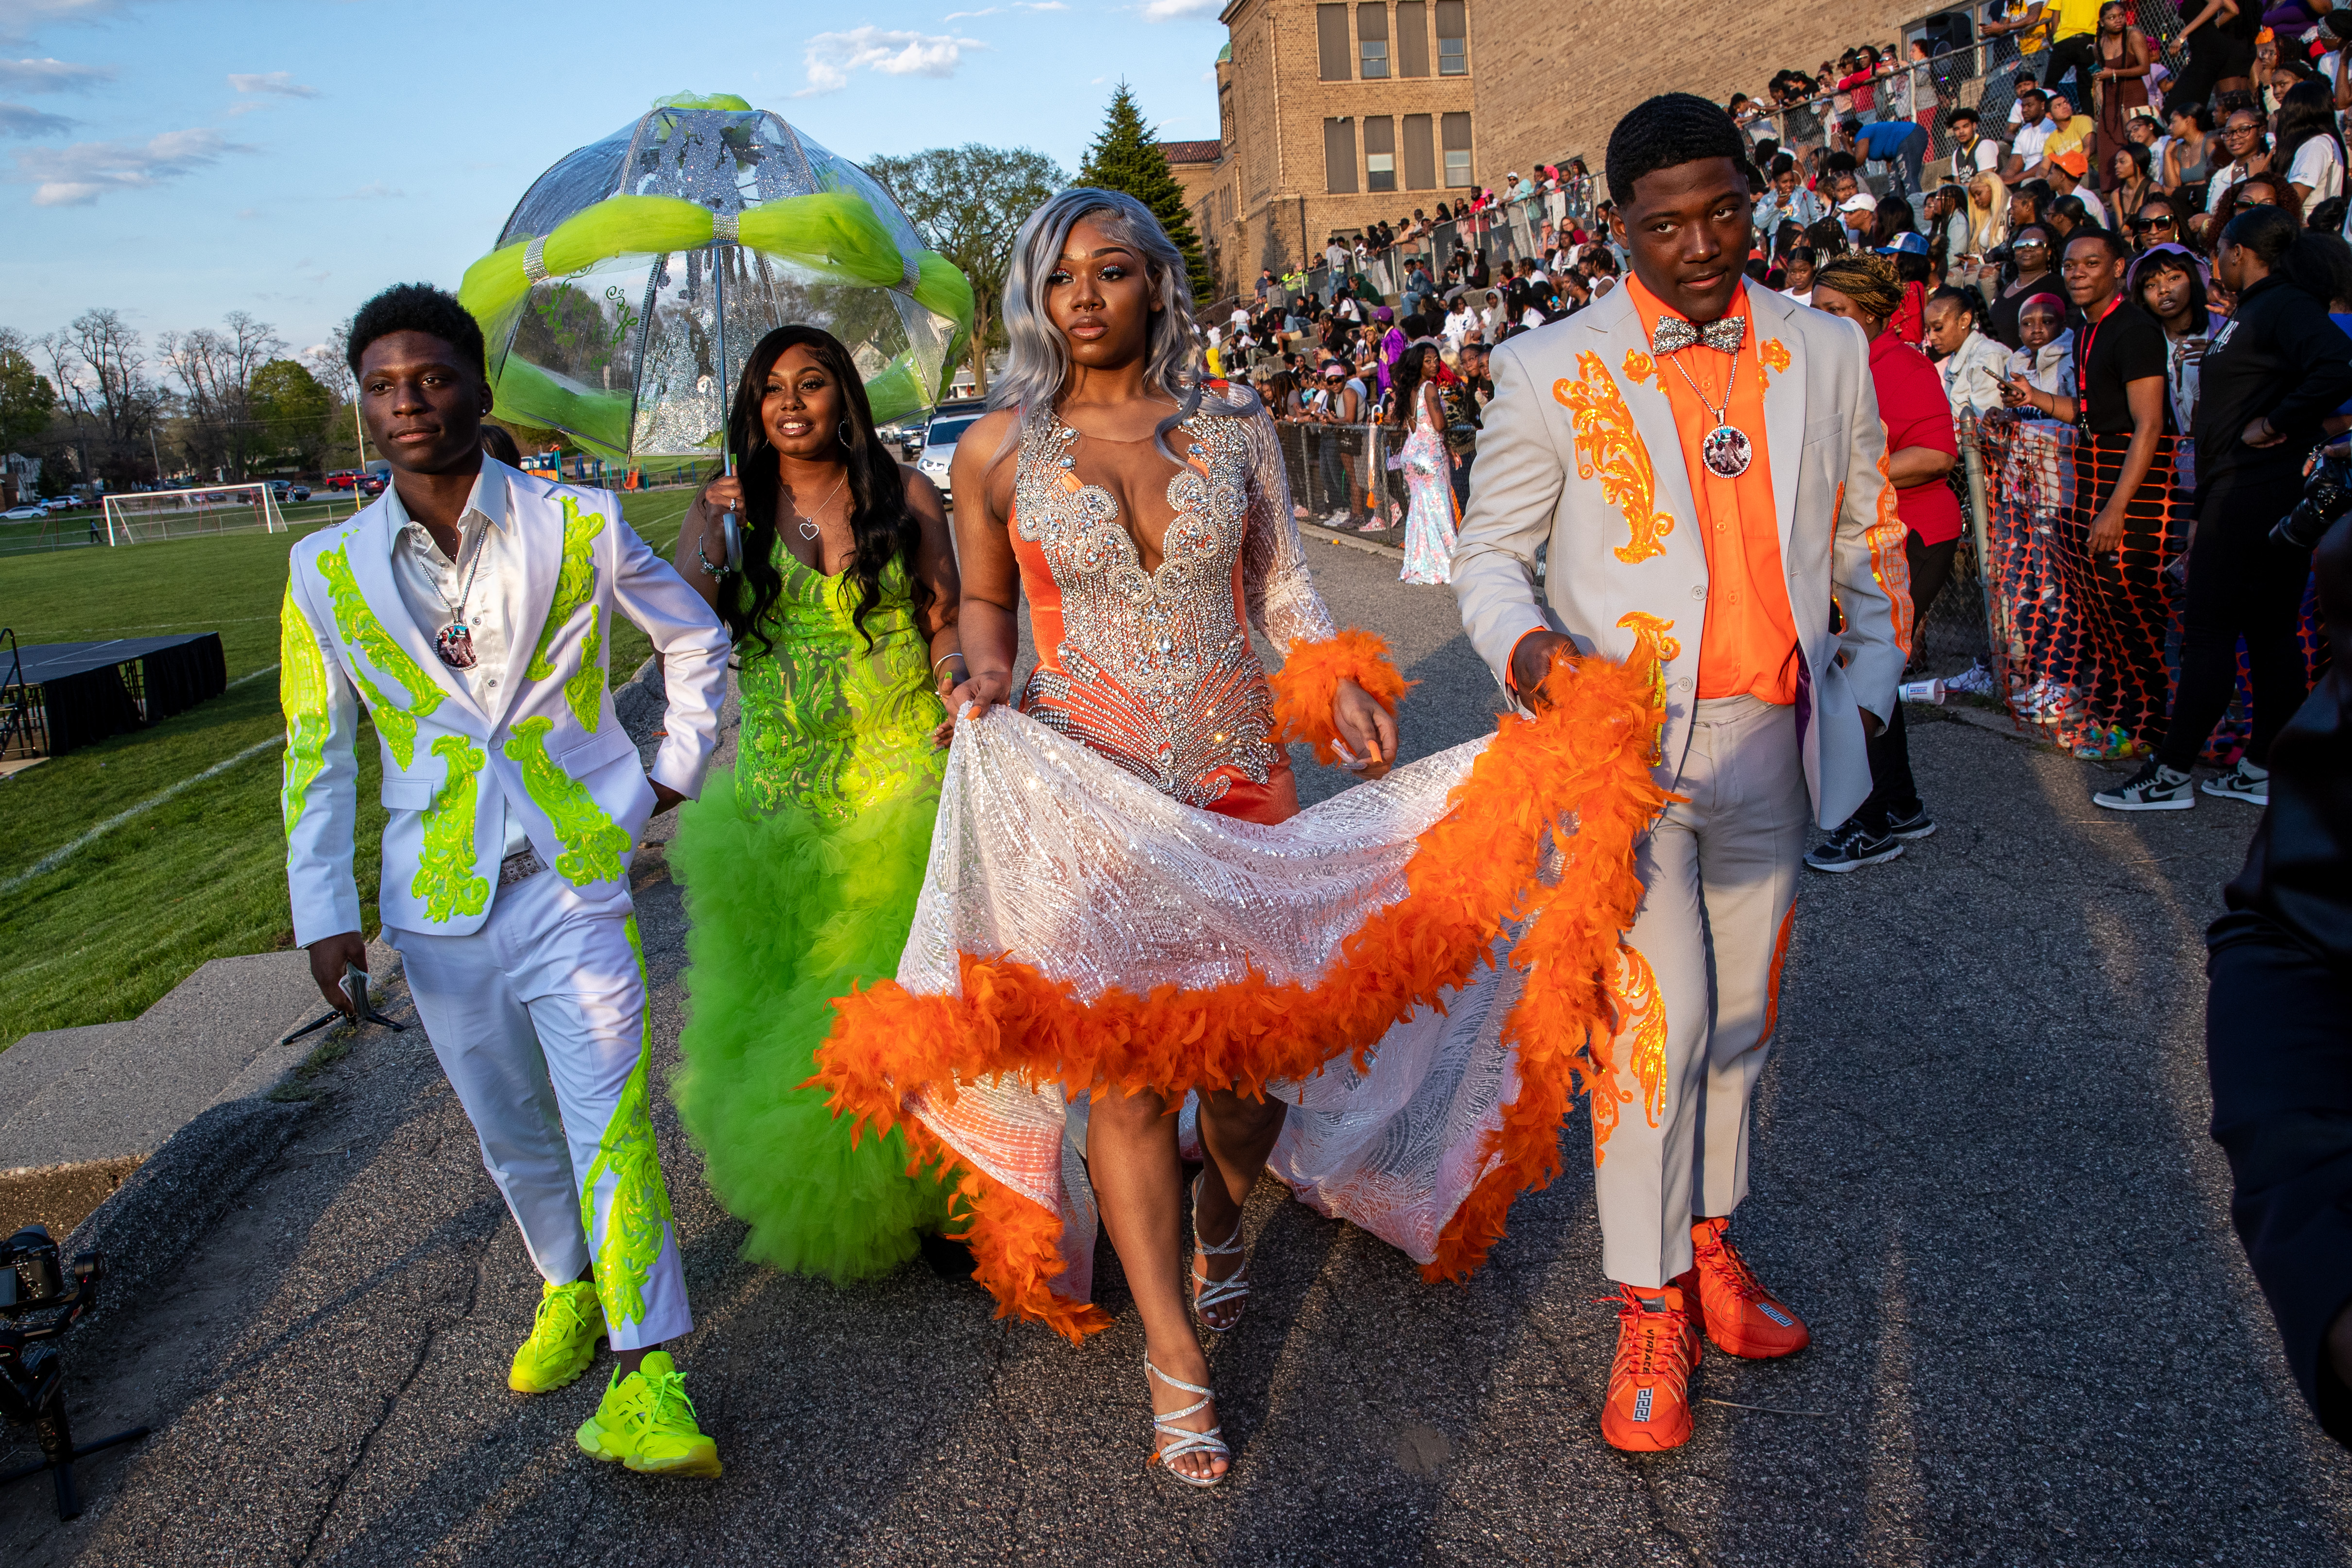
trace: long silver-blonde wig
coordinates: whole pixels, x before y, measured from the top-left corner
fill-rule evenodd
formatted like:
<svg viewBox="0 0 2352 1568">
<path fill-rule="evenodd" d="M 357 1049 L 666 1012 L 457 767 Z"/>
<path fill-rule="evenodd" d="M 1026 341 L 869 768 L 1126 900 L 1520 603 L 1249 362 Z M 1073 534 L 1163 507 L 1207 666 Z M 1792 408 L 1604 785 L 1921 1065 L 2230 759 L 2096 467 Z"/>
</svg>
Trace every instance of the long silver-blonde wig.
<svg viewBox="0 0 2352 1568">
<path fill-rule="evenodd" d="M 1068 377 L 1071 363 L 1065 337 L 1049 318 L 1045 297 L 1073 226 L 1091 214 L 1107 235 L 1135 248 L 1143 258 L 1147 281 L 1158 304 L 1150 327 L 1145 374 L 1148 385 L 1174 398 L 1179 410 L 1161 425 L 1163 430 L 1192 416 L 1200 405 L 1204 362 L 1185 260 L 1148 207 L 1126 193 L 1078 186 L 1053 195 L 1031 215 L 1016 236 L 1003 301 L 1003 316 L 1009 345 L 1008 365 L 990 389 L 990 408 L 1019 410 L 1021 426 L 1050 418 Z"/>
</svg>

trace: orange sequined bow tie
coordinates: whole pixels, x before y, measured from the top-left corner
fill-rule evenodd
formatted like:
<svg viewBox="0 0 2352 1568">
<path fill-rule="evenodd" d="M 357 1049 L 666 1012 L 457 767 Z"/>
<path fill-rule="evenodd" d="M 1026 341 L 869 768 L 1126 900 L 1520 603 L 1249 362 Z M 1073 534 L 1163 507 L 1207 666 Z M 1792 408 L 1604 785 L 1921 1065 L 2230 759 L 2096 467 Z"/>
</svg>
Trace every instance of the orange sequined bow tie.
<svg viewBox="0 0 2352 1568">
<path fill-rule="evenodd" d="M 1724 353 L 1734 353 L 1739 348 L 1746 328 L 1746 317 L 1739 315 L 1726 316 L 1701 328 L 1678 316 L 1663 315 L 1652 334 L 1653 353 L 1663 357 L 1701 342 Z"/>
</svg>

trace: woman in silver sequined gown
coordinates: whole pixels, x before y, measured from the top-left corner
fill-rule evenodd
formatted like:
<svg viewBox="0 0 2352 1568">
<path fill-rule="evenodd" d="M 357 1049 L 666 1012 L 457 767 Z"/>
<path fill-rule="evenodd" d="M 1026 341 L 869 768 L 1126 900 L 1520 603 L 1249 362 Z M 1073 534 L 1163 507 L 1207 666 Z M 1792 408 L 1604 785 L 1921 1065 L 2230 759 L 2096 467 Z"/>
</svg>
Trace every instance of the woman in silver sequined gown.
<svg viewBox="0 0 2352 1568">
<path fill-rule="evenodd" d="M 1273 424 L 1247 389 L 1193 380 L 1194 344 L 1182 260 L 1147 210 L 1127 196 L 1080 190 L 1053 199 L 1024 228 L 1007 295 L 1014 362 L 1000 383 L 999 406 L 963 436 L 952 478 L 963 592 L 961 624 L 971 678 L 950 696 L 949 709 L 972 718 L 1007 701 L 1181 801 L 1247 822 L 1279 823 L 1299 809 L 1286 755 L 1273 741 L 1273 697 L 1247 632 L 1254 622 L 1278 648 L 1332 638 L 1333 626 L 1313 586 L 1287 504 Z M 1145 1327 L 1160 1457 L 1181 1480 L 1210 1485 L 1227 1468 L 1214 1429 L 1206 1358 L 1186 1315 L 1177 1118 L 1150 1090 L 1096 1100 L 1087 1129 L 1087 1167 Z M 1200 1096 L 1199 1131 L 1207 1170 L 1195 1195 L 1194 1294 L 1204 1326 L 1222 1331 L 1240 1316 L 1241 1209 L 1283 1127 L 1283 1102 L 1223 1090 Z M 1339 681 L 1331 723 L 1369 777 L 1383 773 L 1397 752 L 1393 720 L 1358 684 Z M 1040 663 L 1015 699 L 1016 605 L 1025 593 Z"/>
</svg>

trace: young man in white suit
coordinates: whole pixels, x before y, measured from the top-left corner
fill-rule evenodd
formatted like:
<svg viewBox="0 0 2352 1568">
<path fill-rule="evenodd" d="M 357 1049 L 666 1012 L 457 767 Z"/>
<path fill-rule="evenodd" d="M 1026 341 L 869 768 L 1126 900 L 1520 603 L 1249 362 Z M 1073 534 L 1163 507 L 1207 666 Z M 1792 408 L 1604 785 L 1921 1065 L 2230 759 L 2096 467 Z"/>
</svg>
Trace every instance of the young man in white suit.
<svg viewBox="0 0 2352 1568">
<path fill-rule="evenodd" d="M 1892 712 L 1909 633 L 1904 531 L 1884 478 L 1884 439 L 1860 329 L 1746 283 L 1751 226 L 1745 145 L 1727 114 L 1703 99 L 1676 93 L 1643 103 L 1612 134 L 1607 166 L 1615 236 L 1633 256 L 1627 285 L 1580 313 L 1496 347 L 1475 480 L 1453 578 L 1472 641 L 1513 695 L 1534 701 L 1555 654 L 1656 658 L 1665 711 L 1655 773 L 1675 795 L 1639 849 L 1645 895 L 1614 977 L 1621 1026 L 1602 1086 L 1623 1113 L 1595 1117 L 1597 1191 L 1607 1276 L 1621 1288 L 1621 1337 L 1601 1426 L 1621 1449 L 1674 1448 L 1691 1433 L 1686 1382 L 1703 1328 L 1721 1351 L 1751 1358 L 1788 1355 L 1810 1341 L 1801 1319 L 1763 1288 L 1725 1233 L 1746 1188 L 1748 1105 L 1770 1038 L 1808 823 L 1841 824 L 1871 792 L 1865 741 Z M 1548 543 L 1541 593 L 1534 557 Z"/>
<path fill-rule="evenodd" d="M 294 927 L 329 1003 L 345 1008 L 344 966 L 366 963 L 353 868 L 358 703 L 370 710 L 381 754 L 384 831 L 379 909 L 425 1027 L 545 1283 L 534 1327 L 513 1359 L 509 1387 L 541 1394 L 577 1380 L 606 1337 L 617 1362 L 598 1412 L 579 1429 L 583 1450 L 641 1471 L 716 1476 L 720 1467 L 663 1344 L 692 1326 L 649 1114 L 650 1037 L 643 966 L 627 881 L 628 858 L 647 818 L 698 793 L 715 747 L 730 640 L 704 602 L 628 528 L 615 494 L 549 483 L 484 457 L 481 424 L 491 407 L 481 330 L 454 297 L 420 284 L 379 294 L 355 318 L 349 348 L 365 426 L 394 470 L 384 494 L 345 524 L 311 534 L 295 547 L 282 616 L 281 693 L 289 728 L 282 795 Z M 667 736 L 648 778 L 614 709 L 607 666 L 616 614 L 644 627 L 666 663 Z"/>
</svg>

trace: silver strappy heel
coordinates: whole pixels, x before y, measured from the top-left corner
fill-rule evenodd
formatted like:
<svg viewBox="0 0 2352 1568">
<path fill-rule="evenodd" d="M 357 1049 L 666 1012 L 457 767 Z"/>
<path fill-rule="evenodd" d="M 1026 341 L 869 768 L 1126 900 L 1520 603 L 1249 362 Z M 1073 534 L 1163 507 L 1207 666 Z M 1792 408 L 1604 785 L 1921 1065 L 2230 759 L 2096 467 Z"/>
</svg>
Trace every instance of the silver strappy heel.
<svg viewBox="0 0 2352 1568">
<path fill-rule="evenodd" d="M 1205 1489 L 1218 1485 L 1224 1479 L 1222 1473 L 1198 1478 L 1175 1468 L 1168 1461 L 1198 1452 L 1226 1458 L 1230 1466 L 1231 1450 L 1221 1436 L 1221 1424 L 1200 1433 L 1172 1424 L 1207 1408 L 1214 1399 L 1212 1389 L 1172 1378 L 1151 1363 L 1148 1352 L 1143 1362 L 1148 1373 L 1185 1393 L 1201 1396 L 1195 1403 L 1166 1415 L 1154 1414 L 1155 1443 L 1149 1463 L 1158 1463 L 1178 1480 L 1193 1487 Z M 1157 1440 L 1160 1435 L 1176 1439 L 1161 1447 Z"/>
<path fill-rule="evenodd" d="M 1193 1310 L 1202 1327 L 1212 1332 L 1224 1332 L 1239 1326 L 1242 1307 L 1238 1306 L 1230 1320 L 1221 1324 L 1210 1323 L 1206 1312 L 1229 1301 L 1244 1304 L 1250 1291 L 1243 1223 L 1237 1215 L 1235 1230 L 1224 1244 L 1210 1245 L 1201 1230 L 1197 1209 L 1202 1183 L 1209 1173 L 1205 1169 L 1192 1185 L 1192 1224 L 1197 1248 L 1205 1258 L 1244 1254 L 1244 1264 L 1229 1278 L 1216 1280 L 1193 1268 Z"/>
</svg>

